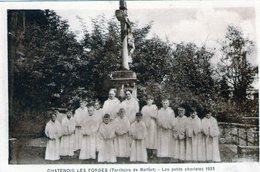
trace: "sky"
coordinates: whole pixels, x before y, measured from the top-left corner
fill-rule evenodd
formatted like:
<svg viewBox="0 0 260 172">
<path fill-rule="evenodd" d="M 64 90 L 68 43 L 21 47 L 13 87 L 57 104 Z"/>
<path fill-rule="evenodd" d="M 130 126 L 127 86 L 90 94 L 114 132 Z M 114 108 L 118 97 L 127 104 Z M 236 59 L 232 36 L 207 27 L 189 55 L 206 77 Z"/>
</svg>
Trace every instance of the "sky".
<svg viewBox="0 0 260 172">
<path fill-rule="evenodd" d="M 159 2 L 138 2 L 128 1 L 127 3 L 129 19 L 141 26 L 153 21 L 153 23 L 150 35 L 158 35 L 160 38 L 169 40 L 176 43 L 183 42 L 192 42 L 200 46 L 206 44 L 206 47 L 219 49 L 220 45 L 219 43 L 224 37 L 228 25 L 234 25 L 240 27 L 245 35 L 247 37 L 256 42 L 255 15 L 255 9 L 251 6 L 232 6 L 226 5 L 222 6 L 216 5 L 217 6 L 201 5 L 193 5 L 181 4 L 181 5 L 167 1 Z M 81 24 L 77 16 L 81 17 L 84 21 L 89 30 L 91 27 L 91 19 L 99 15 L 103 15 L 108 19 L 115 16 L 115 11 L 119 6 L 118 1 L 114 1 L 110 2 L 89 2 L 79 8 L 69 9 L 54 9 L 63 19 L 68 20 L 71 30 L 77 33 L 79 41 L 83 35 Z M 250 63 L 256 65 L 257 61 L 256 50 L 249 58 Z M 216 50 L 216 55 L 212 58 L 211 62 L 216 65 L 219 62 L 220 56 Z"/>
</svg>

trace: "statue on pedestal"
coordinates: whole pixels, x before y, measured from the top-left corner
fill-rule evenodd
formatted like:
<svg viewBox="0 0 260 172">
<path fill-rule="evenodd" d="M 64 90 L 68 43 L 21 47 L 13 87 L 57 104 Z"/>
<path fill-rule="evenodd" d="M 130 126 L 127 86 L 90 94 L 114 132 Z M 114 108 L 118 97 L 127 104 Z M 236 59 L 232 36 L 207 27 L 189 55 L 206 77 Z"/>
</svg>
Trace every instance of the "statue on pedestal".
<svg viewBox="0 0 260 172">
<path fill-rule="evenodd" d="M 126 2 L 124 0 L 120 0 L 119 7 L 118 11 L 117 9 L 115 13 L 115 14 L 118 20 L 120 21 L 121 25 L 121 36 L 122 46 L 121 50 L 122 62 L 122 70 L 116 71 L 113 72 L 110 78 L 112 82 L 113 87 L 117 90 L 118 97 L 122 100 L 126 97 L 125 92 L 126 89 L 130 89 L 133 93 L 133 97 L 136 98 L 137 96 L 137 92 L 136 83 L 135 83 L 137 79 L 135 72 L 134 72 L 130 70 L 130 66 L 132 62 L 132 56 L 135 49 L 135 47 L 133 35 L 132 30 L 131 23 L 128 17 L 127 10 Z"/>
</svg>

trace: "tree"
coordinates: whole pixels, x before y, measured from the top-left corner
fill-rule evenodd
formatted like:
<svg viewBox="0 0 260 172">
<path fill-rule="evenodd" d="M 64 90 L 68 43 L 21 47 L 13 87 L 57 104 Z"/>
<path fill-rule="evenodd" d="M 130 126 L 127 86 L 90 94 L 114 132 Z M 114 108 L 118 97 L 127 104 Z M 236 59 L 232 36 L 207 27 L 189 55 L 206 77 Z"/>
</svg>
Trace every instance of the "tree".
<svg viewBox="0 0 260 172">
<path fill-rule="evenodd" d="M 233 26 L 228 26 L 227 32 L 223 41 L 221 50 L 223 54 L 223 56 L 221 60 L 222 64 L 222 70 L 223 74 L 227 79 L 232 88 L 233 96 L 233 100 L 239 105 L 241 105 L 247 101 L 247 92 L 251 87 L 251 85 L 254 80 L 254 76 L 257 74 L 258 68 L 249 63 L 248 57 L 253 51 L 254 43 L 250 39 L 246 38 L 240 28 Z"/>
<path fill-rule="evenodd" d="M 161 39 L 157 37 L 152 37 L 154 38 L 144 40 L 141 42 L 137 42 L 136 49 L 134 57 L 133 70 L 137 73 L 139 82 L 143 85 L 147 83 L 147 81 L 153 81 L 153 82 L 161 84 L 169 70 L 171 66 L 171 54 L 172 48 L 171 50 L 171 45 L 167 42 L 162 41 Z"/>
<path fill-rule="evenodd" d="M 219 89 L 219 96 L 225 100 L 225 101 L 229 100 L 230 96 L 230 86 L 228 84 L 227 78 L 224 76 L 223 75 L 219 83 L 220 88 Z"/>
<path fill-rule="evenodd" d="M 147 95 L 151 95 L 155 98 L 155 102 L 160 105 L 162 97 L 162 84 L 165 78 L 170 71 L 171 65 L 171 56 L 172 50 L 171 45 L 169 42 L 161 40 L 159 37 L 155 36 L 149 39 L 145 39 L 145 37 L 141 40 L 136 42 L 136 47 L 135 53 L 133 57 L 133 65 L 132 70 L 135 71 L 138 77 L 138 97 L 141 104 L 145 102 L 145 98 Z"/>
<path fill-rule="evenodd" d="M 91 32 L 87 30 L 84 30 L 85 34 L 83 39 L 81 43 L 82 46 L 85 51 L 83 57 L 87 62 L 83 67 L 82 65 L 83 70 L 87 71 L 84 75 L 86 87 L 93 92 L 92 98 L 98 98 L 104 100 L 107 95 L 106 89 L 104 86 L 104 84 L 107 79 L 112 71 L 119 70 L 121 62 L 120 55 L 120 32 L 119 25 L 116 23 L 115 18 L 113 18 L 107 21 L 103 16 L 98 16 L 92 20 L 92 28 Z"/>
<path fill-rule="evenodd" d="M 55 107 L 66 106 L 69 100 L 73 98 L 74 91 L 77 89 L 78 77 L 78 72 L 77 67 L 80 62 L 80 58 L 82 50 L 73 33 L 69 31 L 69 26 L 66 21 L 61 20 L 59 16 L 54 11 L 44 10 L 45 11 L 39 10 L 35 11 L 24 11 L 25 14 L 34 14 L 37 18 L 29 17 L 27 20 L 23 35 L 20 45 L 24 54 L 24 57 L 16 57 L 13 62 L 14 77 L 15 81 L 13 84 L 14 96 L 15 102 L 25 108 L 40 109 L 45 109 L 49 107 Z"/>
<path fill-rule="evenodd" d="M 85 64 L 85 59 L 82 57 L 83 49 L 80 43 L 76 40 L 75 34 L 70 31 L 68 23 L 60 18 L 54 11 L 46 10 L 21 10 L 23 11 L 10 10 L 8 13 L 8 27 L 14 38 L 9 38 L 9 71 L 10 69 L 9 91 L 13 94 L 9 94 L 10 106 L 10 131 L 19 136 L 28 133 L 43 134 L 44 127 L 48 119 L 44 114 L 49 107 L 58 108 L 62 107 L 68 109 L 75 109 L 77 105 L 75 102 L 79 100 L 79 92 L 89 95 L 89 93 L 81 89 L 82 84 L 82 70 L 81 66 Z M 34 128 L 33 132 L 30 128 Z"/>
<path fill-rule="evenodd" d="M 190 43 L 186 44 L 182 43 L 176 45 L 172 52 L 173 57 L 172 58 L 172 65 L 171 69 L 166 78 L 164 86 L 165 92 L 169 93 L 169 94 L 177 105 L 185 101 L 189 101 L 192 99 L 205 104 L 209 104 L 212 100 L 212 98 L 215 92 L 214 85 L 214 80 L 212 77 L 212 69 L 210 65 L 209 61 L 213 56 L 214 54 L 204 46 L 202 47 L 198 47 L 194 44 Z"/>
</svg>

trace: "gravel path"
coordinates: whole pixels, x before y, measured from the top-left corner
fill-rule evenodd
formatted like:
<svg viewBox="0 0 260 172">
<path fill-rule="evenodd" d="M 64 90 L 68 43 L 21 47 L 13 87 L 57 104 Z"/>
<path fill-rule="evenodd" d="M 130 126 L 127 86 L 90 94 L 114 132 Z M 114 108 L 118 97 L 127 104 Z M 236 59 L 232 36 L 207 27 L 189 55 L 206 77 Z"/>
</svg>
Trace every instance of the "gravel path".
<svg viewBox="0 0 260 172">
<path fill-rule="evenodd" d="M 11 158 L 10 164 L 64 164 L 95 164 L 98 162 L 95 160 L 78 160 L 78 154 L 71 158 L 63 158 L 60 160 L 52 162 L 53 161 L 48 161 L 44 160 L 44 159 L 46 140 L 45 138 L 39 138 L 35 139 L 20 139 L 18 143 L 16 148 L 17 152 L 17 156 L 15 160 L 15 158 Z M 235 145 L 220 144 L 220 150 L 221 158 L 222 162 L 248 162 L 259 161 L 258 158 L 260 157 L 249 156 L 245 158 L 238 158 L 237 153 L 237 149 Z M 177 163 L 177 161 L 172 159 L 164 158 L 158 158 L 160 159 L 155 158 L 157 159 L 152 159 L 147 162 L 150 163 Z M 121 158 L 123 159 L 118 159 L 118 163 L 122 164 L 126 163 L 130 163 L 128 159 L 125 159 Z M 16 155 L 11 155 L 11 157 Z"/>
</svg>

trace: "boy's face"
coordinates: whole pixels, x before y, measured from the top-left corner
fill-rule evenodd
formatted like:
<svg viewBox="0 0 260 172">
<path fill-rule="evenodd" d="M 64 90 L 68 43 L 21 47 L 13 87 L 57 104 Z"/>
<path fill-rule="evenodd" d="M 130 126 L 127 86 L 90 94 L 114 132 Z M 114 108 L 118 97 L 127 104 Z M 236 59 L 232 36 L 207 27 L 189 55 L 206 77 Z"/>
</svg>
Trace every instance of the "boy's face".
<svg viewBox="0 0 260 172">
<path fill-rule="evenodd" d="M 152 105 L 153 101 L 153 99 L 148 99 L 147 101 L 147 105 Z"/>
<path fill-rule="evenodd" d="M 86 106 L 86 102 L 81 102 L 80 105 L 80 107 L 85 107 Z"/>
<path fill-rule="evenodd" d="M 210 112 L 206 114 L 206 118 L 208 118 L 209 119 L 212 115 Z"/>
<path fill-rule="evenodd" d="M 164 109 L 165 107 L 165 109 L 169 107 L 169 101 L 163 101 L 162 103 Z"/>
<path fill-rule="evenodd" d="M 131 92 L 130 91 L 126 91 L 126 99 L 130 100 L 131 98 Z"/>
<path fill-rule="evenodd" d="M 136 121 L 139 122 L 142 120 L 142 116 L 136 116 Z"/>
<path fill-rule="evenodd" d="M 103 122 L 106 124 L 108 124 L 110 121 L 110 119 L 108 118 L 103 118 Z"/>
<path fill-rule="evenodd" d="M 54 123 L 56 119 L 56 116 L 53 112 L 51 115 L 51 119 Z"/>
<path fill-rule="evenodd" d="M 90 116 L 93 115 L 94 111 L 94 107 L 89 107 L 88 110 L 88 112 Z"/>
<path fill-rule="evenodd" d="M 179 107 L 178 110 L 178 114 L 180 117 L 184 116 L 185 112 L 185 109 L 181 107 Z"/>
<path fill-rule="evenodd" d="M 193 118 L 193 120 L 196 116 L 197 114 L 196 110 L 195 112 L 191 113 L 191 118 Z"/>
<path fill-rule="evenodd" d="M 115 93 L 112 91 L 110 91 L 109 94 L 109 99 L 114 99 L 115 97 Z"/>
<path fill-rule="evenodd" d="M 68 118 L 71 118 L 72 114 L 72 112 L 68 112 L 67 115 Z"/>
<path fill-rule="evenodd" d="M 120 109 L 119 112 L 119 114 L 118 114 L 120 118 L 123 118 L 125 115 L 125 109 Z"/>
<path fill-rule="evenodd" d="M 100 105 L 97 101 L 94 105 L 94 107 L 97 111 L 100 107 Z"/>
</svg>

